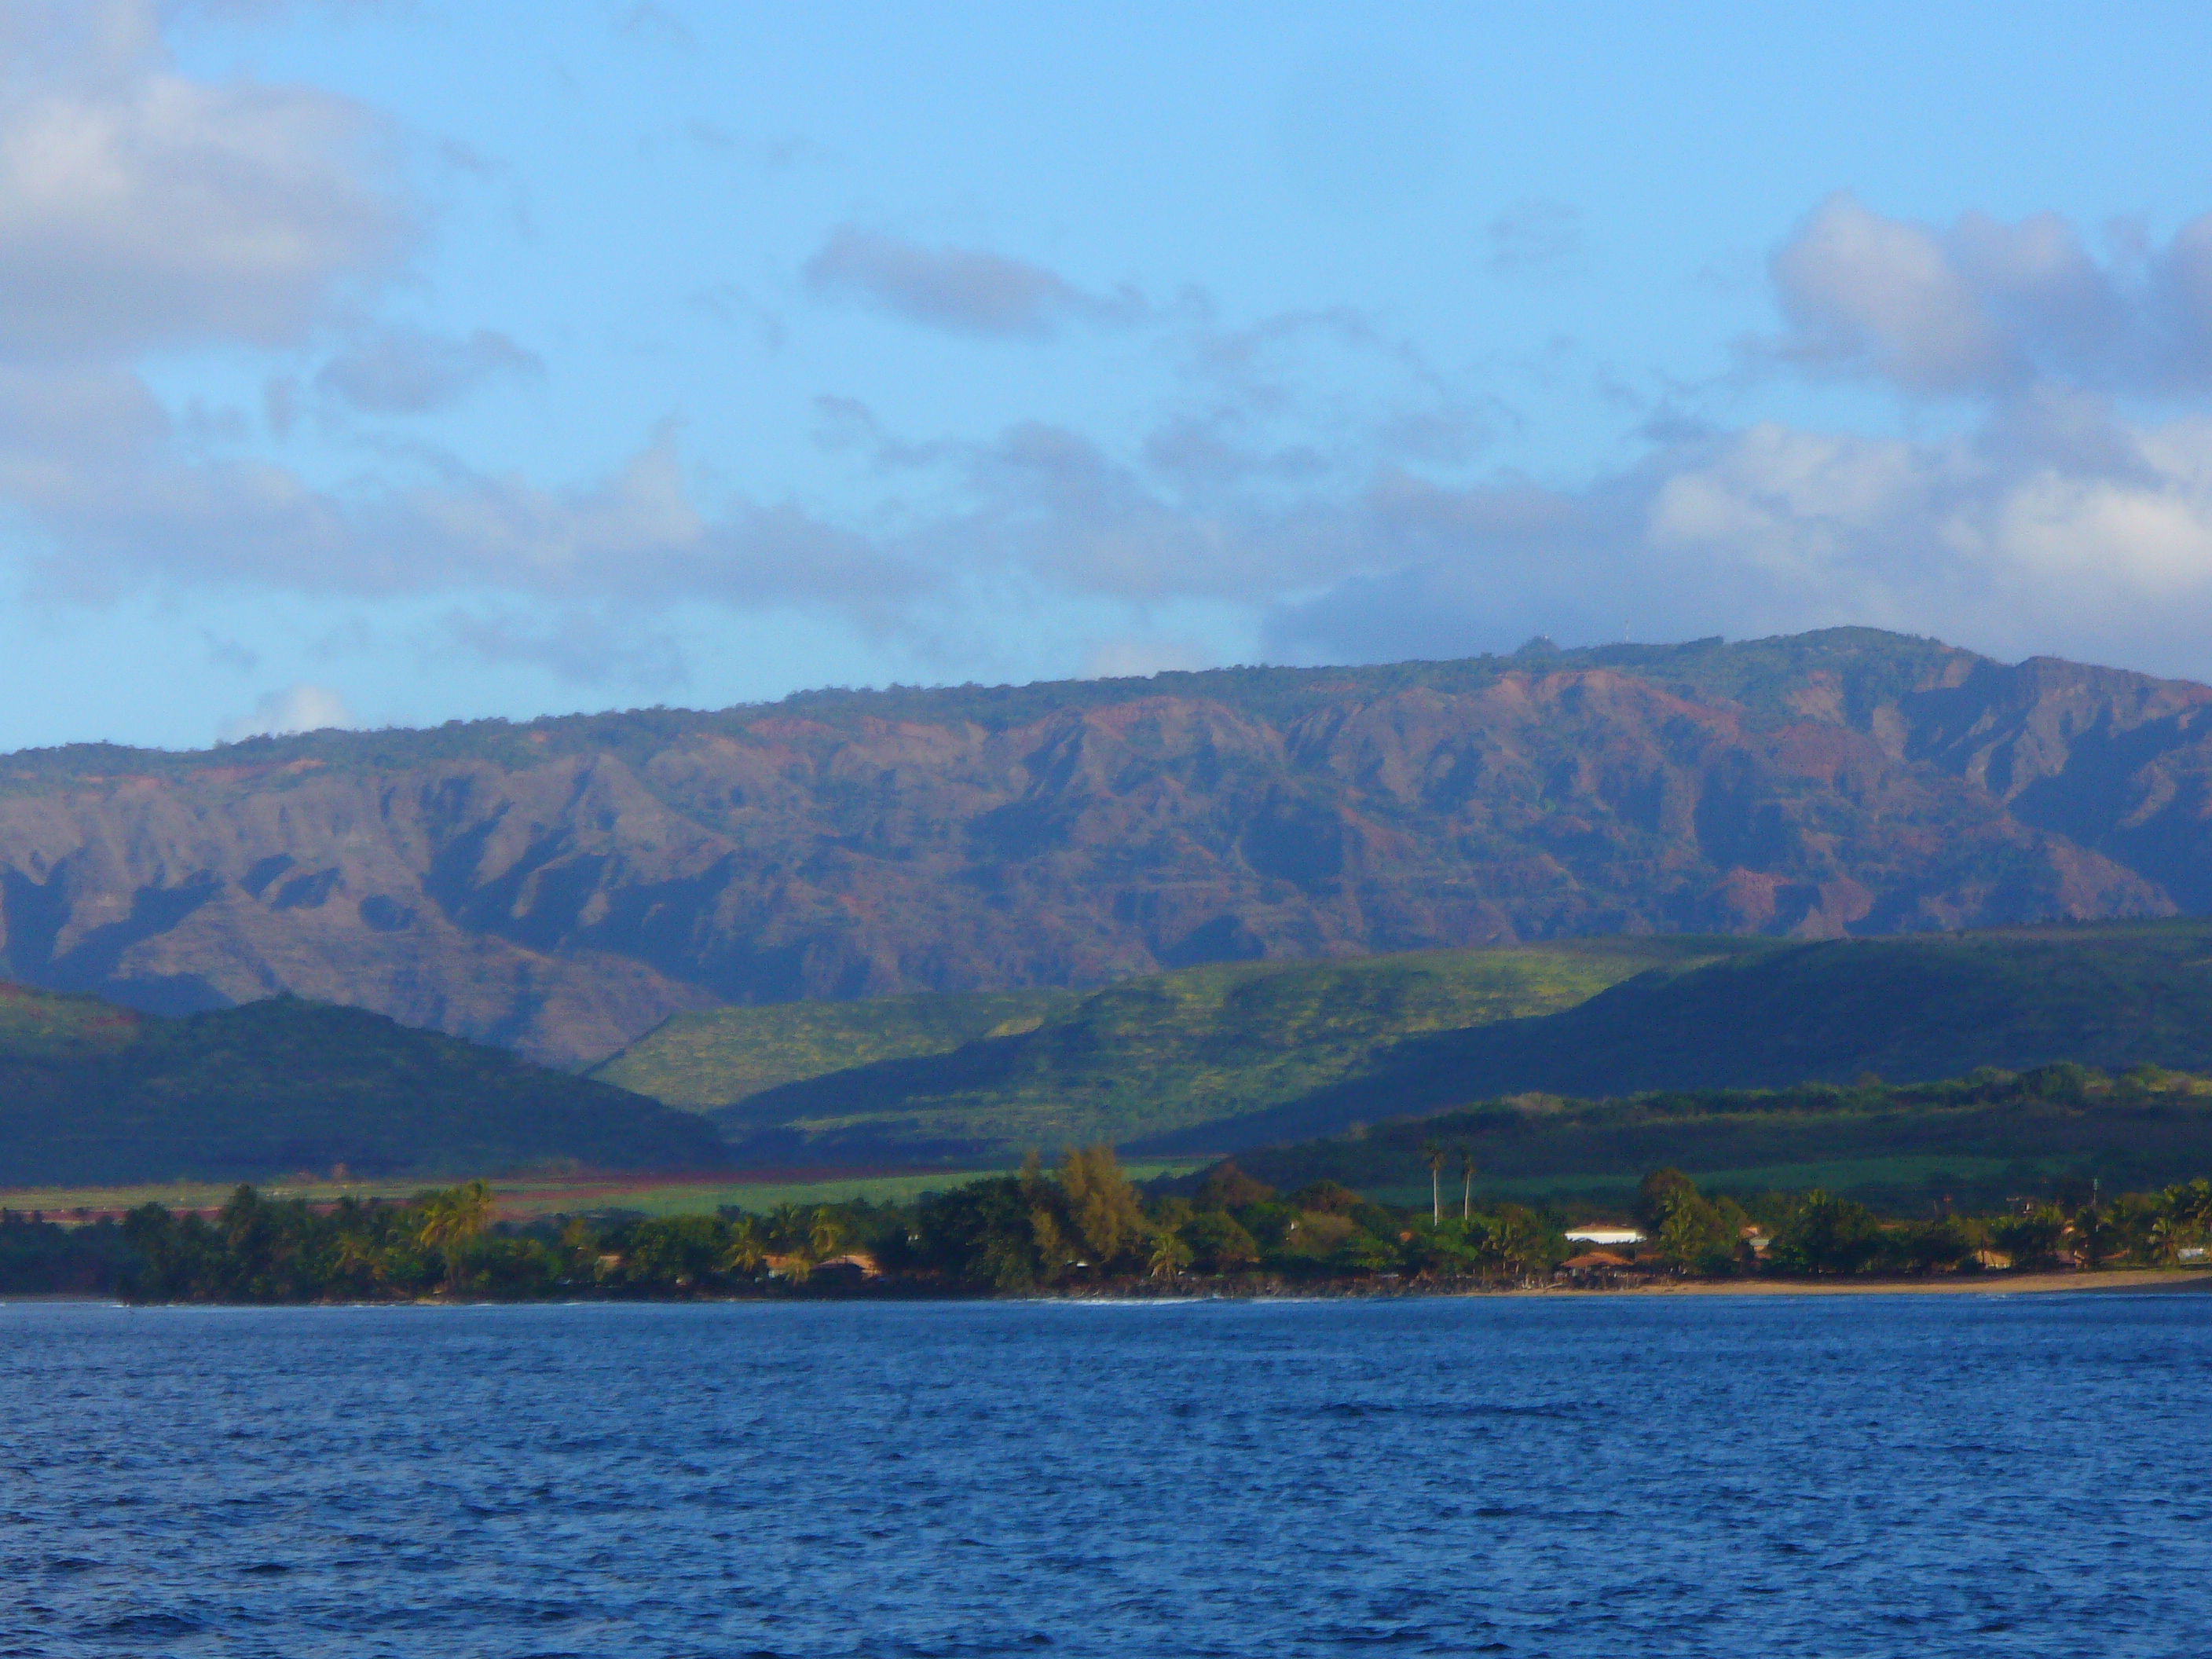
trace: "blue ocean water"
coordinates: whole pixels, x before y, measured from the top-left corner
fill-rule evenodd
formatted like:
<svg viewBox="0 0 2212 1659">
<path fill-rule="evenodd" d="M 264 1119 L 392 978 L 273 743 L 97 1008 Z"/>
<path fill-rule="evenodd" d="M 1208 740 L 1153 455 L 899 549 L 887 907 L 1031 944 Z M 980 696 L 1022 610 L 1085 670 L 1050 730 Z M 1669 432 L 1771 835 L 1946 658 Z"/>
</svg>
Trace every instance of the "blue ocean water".
<svg viewBox="0 0 2212 1659">
<path fill-rule="evenodd" d="M 1582 1656 L 2203 1655 L 2212 1651 L 2211 1297 L 1577 1298 L 1089 1304 L 606 1306 L 231 1310 L 0 1306 L 0 1655 L 210 1656 L 1268 1656 L 1376 1654 Z"/>
</svg>

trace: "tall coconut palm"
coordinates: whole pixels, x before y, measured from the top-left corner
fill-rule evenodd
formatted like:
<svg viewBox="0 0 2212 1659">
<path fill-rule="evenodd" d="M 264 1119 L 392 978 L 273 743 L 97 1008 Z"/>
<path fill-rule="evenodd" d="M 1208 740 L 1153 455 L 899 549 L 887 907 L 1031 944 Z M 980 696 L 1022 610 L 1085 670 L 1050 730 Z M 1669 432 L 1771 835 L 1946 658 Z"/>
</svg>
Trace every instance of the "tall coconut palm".
<svg viewBox="0 0 2212 1659">
<path fill-rule="evenodd" d="M 1471 1194 L 1472 1177 L 1476 1167 L 1475 1161 L 1471 1148 L 1463 1144 L 1457 1148 L 1463 1182 L 1462 1202 L 1462 1224 L 1471 1221 Z"/>
<path fill-rule="evenodd" d="M 738 1216 L 732 1221 L 729 1231 L 730 1241 L 724 1255 L 724 1269 L 748 1279 L 757 1277 L 766 1260 L 767 1253 L 756 1219 L 750 1216 Z"/>
<path fill-rule="evenodd" d="M 1440 1224 L 1441 1217 L 1440 1176 L 1447 1158 L 1445 1150 L 1438 1142 L 1430 1141 L 1423 1144 L 1421 1152 L 1431 1176 L 1432 1212 L 1432 1224 Z"/>
<path fill-rule="evenodd" d="M 446 1259 L 447 1288 L 459 1288 L 465 1249 L 489 1227 L 493 1208 L 493 1195 L 486 1182 L 476 1180 L 457 1187 L 424 1194 L 420 1200 L 421 1218 L 417 1230 L 417 1240 L 424 1248 L 440 1252 Z"/>
</svg>

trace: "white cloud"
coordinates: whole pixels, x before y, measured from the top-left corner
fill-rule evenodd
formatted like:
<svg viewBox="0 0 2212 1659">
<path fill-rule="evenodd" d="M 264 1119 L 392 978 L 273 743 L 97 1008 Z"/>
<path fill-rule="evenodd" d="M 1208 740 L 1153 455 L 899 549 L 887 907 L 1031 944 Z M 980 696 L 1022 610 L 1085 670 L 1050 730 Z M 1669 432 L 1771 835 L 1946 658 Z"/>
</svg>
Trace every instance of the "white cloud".
<svg viewBox="0 0 2212 1659">
<path fill-rule="evenodd" d="M 439 645 L 581 681 L 680 685 L 684 665 L 662 622 L 679 605 L 828 611 L 869 638 L 937 639 L 1072 596 L 1085 606 L 1093 672 L 1133 672 L 1205 659 L 1205 648 L 1153 634 L 1178 605 L 1265 617 L 1279 654 L 1334 658 L 1453 654 L 1547 633 L 1566 639 L 1770 631 L 1856 621 L 1948 634 L 1989 649 L 2042 648 L 2212 666 L 2195 621 L 2212 600 L 2212 420 L 2125 414 L 2115 398 L 2212 391 L 2212 216 L 2101 252 L 2056 216 L 1918 224 L 1837 196 L 1814 210 L 1772 261 L 1783 329 L 1759 352 L 1786 372 L 1866 376 L 1908 395 L 1967 399 L 1966 429 L 1940 438 L 1874 436 L 1768 422 L 1727 433 L 1689 418 L 1653 423 L 1645 458 L 1574 490 L 1469 470 L 1506 412 L 1356 312 L 1327 308 L 1218 327 L 1202 298 L 1165 311 L 1008 256 L 841 228 L 807 264 L 808 283 L 928 326 L 986 338 L 1041 337 L 1073 324 L 1145 323 L 1178 381 L 1147 430 L 1121 446 L 1046 421 L 1014 421 L 990 441 L 891 434 L 849 397 L 818 403 L 823 445 L 881 483 L 879 507 L 839 521 L 791 501 L 702 498 L 667 429 L 601 477 L 550 485 L 394 443 L 368 478 L 327 489 L 250 453 L 203 447 L 137 372 L 146 350 L 203 342 L 332 348 L 309 389 L 367 422 L 441 408 L 495 376 L 536 373 L 536 359 L 495 331 L 449 337 L 389 325 L 374 303 L 410 250 L 415 214 L 385 172 L 379 120 L 315 89 L 191 81 L 167 57 L 151 3 L 0 2 L 0 499 L 40 541 L 30 567 L 45 592 L 97 600 L 134 588 L 226 586 L 362 598 L 450 596 Z M 1502 266 L 1534 274 L 1574 260 L 1572 216 L 1536 203 L 1490 227 Z M 224 729 L 232 737 L 346 720 L 334 693 L 295 686 Z M 303 386 L 279 364 L 267 399 L 273 422 L 294 419 Z"/>
<path fill-rule="evenodd" d="M 2171 672 L 2212 671 L 2200 621 L 2212 600 L 2212 421 L 2195 416 L 2140 428 L 2094 406 L 2044 422 L 2002 419 L 1958 437 L 1922 441 L 1811 432 L 1773 422 L 1683 445 L 1583 491 L 1559 492 L 1513 484 L 1445 491 L 1403 478 L 1371 493 L 1346 538 L 1352 569 L 1317 594 L 1278 603 L 1270 634 L 1278 652 L 1297 657 L 1370 659 L 1499 647 L 1533 629 L 1577 641 L 1776 632 L 1852 622 L 1935 634 L 1992 651 L 2044 652 L 2164 665 Z"/>
<path fill-rule="evenodd" d="M 221 743 L 235 743 L 254 737 L 288 735 L 330 728 L 349 728 L 356 723 L 341 695 L 327 687 L 300 683 L 258 696 L 252 712 L 223 723 L 218 734 Z"/>
<path fill-rule="evenodd" d="M 21 359 L 109 358 L 151 346 L 234 339 L 264 344 L 295 340 L 356 287 L 390 272 L 410 240 L 410 215 L 380 176 L 381 125 L 360 105 L 319 90 L 240 82 L 215 85 L 181 77 L 167 64 L 150 5 L 84 0 L 81 6 L 10 5 L 4 28 L 15 72 L 0 79 L 0 351 Z"/>
<path fill-rule="evenodd" d="M 2212 386 L 2212 214 L 2189 221 L 2161 248 L 2141 235 L 2120 236 L 2108 258 L 2096 258 L 2078 232 L 2057 215 L 2042 214 L 2010 224 L 1973 213 L 1942 227 L 1886 216 L 1840 193 L 1823 203 L 1775 256 L 1771 272 L 1789 331 L 1760 348 L 1781 361 L 1815 370 L 1874 375 L 1914 394 L 2015 397 L 2040 379 L 2109 392 L 2156 395 L 2198 392 Z"/>
</svg>

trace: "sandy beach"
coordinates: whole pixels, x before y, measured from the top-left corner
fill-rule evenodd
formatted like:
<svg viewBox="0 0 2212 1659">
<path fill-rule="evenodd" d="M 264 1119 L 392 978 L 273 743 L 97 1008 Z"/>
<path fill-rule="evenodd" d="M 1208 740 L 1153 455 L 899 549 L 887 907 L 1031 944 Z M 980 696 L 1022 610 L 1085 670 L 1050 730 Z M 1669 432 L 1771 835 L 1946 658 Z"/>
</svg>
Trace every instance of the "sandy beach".
<svg viewBox="0 0 2212 1659">
<path fill-rule="evenodd" d="M 1853 1279 L 1828 1281 L 1770 1279 L 1661 1282 L 1613 1289 L 1544 1288 L 1518 1293 L 1532 1295 L 1745 1295 L 2015 1294 L 2124 1292 L 2212 1292 L 2212 1272 L 2136 1269 L 2094 1273 L 1995 1273 L 1924 1279 Z"/>
</svg>

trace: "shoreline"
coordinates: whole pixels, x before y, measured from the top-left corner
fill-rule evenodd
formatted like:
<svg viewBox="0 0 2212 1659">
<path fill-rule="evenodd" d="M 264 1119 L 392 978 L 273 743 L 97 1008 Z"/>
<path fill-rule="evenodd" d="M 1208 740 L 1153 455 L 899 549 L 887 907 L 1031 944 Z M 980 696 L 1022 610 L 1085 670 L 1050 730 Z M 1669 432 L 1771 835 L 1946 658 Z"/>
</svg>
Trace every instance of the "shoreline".
<svg viewBox="0 0 2212 1659">
<path fill-rule="evenodd" d="M 350 1303 L 130 1303 L 98 1292 L 0 1292 L 0 1304 L 67 1304 L 145 1308 L 459 1308 L 515 1306 L 647 1305 L 907 1304 L 920 1302 L 1224 1301 L 1247 1302 L 1358 1299 L 1595 1298 L 1662 1296 L 2054 1295 L 2057 1294 L 2170 1293 L 2212 1294 L 2212 1269 L 2147 1269 L 1953 1275 L 1937 1279 L 1813 1280 L 1771 1279 L 1666 1281 L 1616 1287 L 1547 1285 L 1507 1288 L 1460 1288 L 1289 1286 L 1239 1292 L 1193 1287 L 1176 1290 L 1134 1288 L 1018 1296 L 981 1294 L 738 1296 L 667 1298 L 622 1297 L 501 1300 L 450 1300 L 443 1297 Z"/>
<path fill-rule="evenodd" d="M 1498 1293 L 1522 1297 L 1569 1296 L 1599 1297 L 1616 1296 L 1963 1294 L 1976 1295 L 2138 1292 L 2212 1292 L 2212 1270 L 2146 1269 L 1952 1275 L 1941 1278 L 1831 1280 L 1768 1279 L 1665 1281 L 1619 1288 L 1553 1286 L 1517 1289 Z"/>
</svg>

